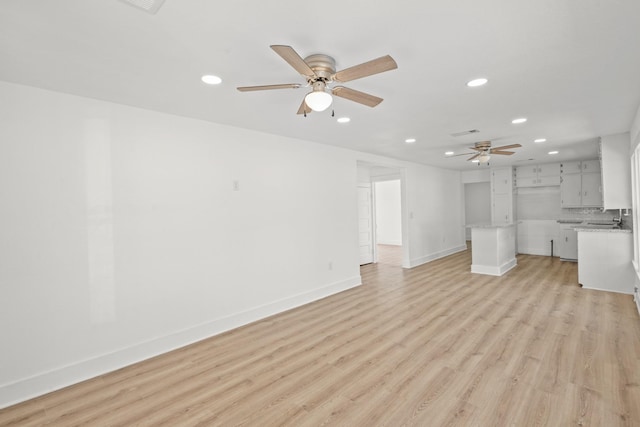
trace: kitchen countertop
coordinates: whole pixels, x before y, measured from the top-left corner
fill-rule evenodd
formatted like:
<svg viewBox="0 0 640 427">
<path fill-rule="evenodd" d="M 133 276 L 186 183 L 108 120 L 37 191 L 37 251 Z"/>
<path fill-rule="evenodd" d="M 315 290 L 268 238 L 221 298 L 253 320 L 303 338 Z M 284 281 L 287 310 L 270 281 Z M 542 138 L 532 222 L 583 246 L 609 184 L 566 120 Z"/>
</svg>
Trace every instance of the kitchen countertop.
<svg viewBox="0 0 640 427">
<path fill-rule="evenodd" d="M 573 225 L 572 227 L 575 231 L 588 232 L 602 232 L 625 233 L 630 233 L 632 232 L 631 228 L 624 225 L 621 228 L 611 221 L 598 220 L 570 219 L 560 219 L 556 221 L 560 224 Z"/>
<path fill-rule="evenodd" d="M 580 232 L 597 232 L 620 233 L 632 233 L 631 229 L 625 227 L 621 228 L 602 227 L 597 225 L 585 226 L 577 225 L 579 226 L 574 227 L 575 231 Z"/>
<path fill-rule="evenodd" d="M 504 228 L 511 227 L 517 225 L 514 223 L 478 223 L 476 224 L 471 224 L 465 225 L 465 227 L 470 228 Z"/>
</svg>

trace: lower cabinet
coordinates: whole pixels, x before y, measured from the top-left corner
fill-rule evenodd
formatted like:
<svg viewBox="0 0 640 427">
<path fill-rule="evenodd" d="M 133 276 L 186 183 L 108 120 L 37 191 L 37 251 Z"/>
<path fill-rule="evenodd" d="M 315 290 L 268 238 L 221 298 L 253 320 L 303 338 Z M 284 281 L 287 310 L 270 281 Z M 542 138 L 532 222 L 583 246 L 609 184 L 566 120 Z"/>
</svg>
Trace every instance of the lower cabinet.
<svg viewBox="0 0 640 427">
<path fill-rule="evenodd" d="M 631 294 L 633 293 L 635 278 L 635 272 L 632 265 L 633 247 L 633 237 L 631 233 L 611 231 L 578 231 L 578 281 L 585 288 Z"/>
<path fill-rule="evenodd" d="M 560 228 L 558 250 L 558 254 L 561 259 L 575 261 L 578 259 L 578 248 L 577 233 L 574 229 L 575 225 L 563 225 L 561 224 Z"/>
</svg>

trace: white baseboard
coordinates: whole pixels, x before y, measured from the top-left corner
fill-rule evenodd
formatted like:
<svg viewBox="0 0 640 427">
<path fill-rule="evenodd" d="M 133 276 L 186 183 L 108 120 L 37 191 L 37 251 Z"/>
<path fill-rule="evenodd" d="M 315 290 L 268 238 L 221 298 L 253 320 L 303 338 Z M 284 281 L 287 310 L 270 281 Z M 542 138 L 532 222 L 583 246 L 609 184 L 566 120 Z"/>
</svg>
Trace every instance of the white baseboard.
<svg viewBox="0 0 640 427">
<path fill-rule="evenodd" d="M 640 316 L 640 291 L 636 291 L 634 295 L 634 299 L 636 303 L 637 309 Z"/>
<path fill-rule="evenodd" d="M 592 287 L 586 286 L 581 284 L 582 288 L 584 289 L 600 291 L 610 292 L 628 295 L 633 295 L 633 291 L 630 292 L 628 291 L 619 290 L 602 288 Z"/>
<path fill-rule="evenodd" d="M 473 273 L 489 275 L 497 276 L 501 276 L 510 270 L 517 266 L 517 262 L 516 258 L 514 258 L 499 266 L 491 266 L 472 264 L 471 267 L 471 272 Z"/>
<path fill-rule="evenodd" d="M 408 268 L 413 268 L 417 266 L 421 265 L 452 254 L 467 250 L 467 246 L 465 244 L 432 254 L 425 256 L 411 259 Z M 406 268 L 408 266 L 402 266 Z"/>
<path fill-rule="evenodd" d="M 183 330 L 93 358 L 73 363 L 62 367 L 11 383 L 0 385 L 0 409 L 7 407 L 61 388 L 95 377 L 179 348 L 281 312 L 295 308 L 360 285 L 362 284 L 360 275 L 260 306 Z"/>
</svg>

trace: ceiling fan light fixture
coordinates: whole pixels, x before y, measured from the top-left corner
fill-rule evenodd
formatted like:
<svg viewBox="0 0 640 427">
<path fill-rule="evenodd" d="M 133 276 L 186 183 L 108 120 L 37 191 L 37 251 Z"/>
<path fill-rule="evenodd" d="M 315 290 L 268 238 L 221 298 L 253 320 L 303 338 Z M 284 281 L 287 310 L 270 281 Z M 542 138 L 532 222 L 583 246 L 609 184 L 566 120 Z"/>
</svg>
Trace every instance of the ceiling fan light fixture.
<svg viewBox="0 0 640 427">
<path fill-rule="evenodd" d="M 313 110 L 319 112 L 326 110 L 332 103 L 332 99 L 331 95 L 326 92 L 322 91 L 313 91 L 305 96 L 305 103 Z"/>
<path fill-rule="evenodd" d="M 326 84 L 320 80 L 313 83 L 313 91 L 309 93 L 305 96 L 305 102 L 309 108 L 310 108 L 314 111 L 320 112 L 325 110 L 331 105 L 333 100 L 331 95 L 325 91 Z"/>
<path fill-rule="evenodd" d="M 487 153 L 483 153 L 479 155 L 477 159 L 480 163 L 485 163 L 489 161 L 490 159 L 490 155 Z"/>
</svg>

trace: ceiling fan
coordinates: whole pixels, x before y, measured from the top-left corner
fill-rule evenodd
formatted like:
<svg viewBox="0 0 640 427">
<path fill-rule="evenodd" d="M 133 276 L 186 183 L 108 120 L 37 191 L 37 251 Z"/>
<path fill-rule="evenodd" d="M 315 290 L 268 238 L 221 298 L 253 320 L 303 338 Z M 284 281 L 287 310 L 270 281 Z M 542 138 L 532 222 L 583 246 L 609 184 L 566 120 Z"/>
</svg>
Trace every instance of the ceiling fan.
<svg viewBox="0 0 640 427">
<path fill-rule="evenodd" d="M 469 147 L 470 149 L 475 150 L 475 152 L 469 153 L 465 153 L 456 155 L 448 156 L 449 157 L 461 156 L 468 155 L 472 156 L 466 160 L 468 161 L 476 161 L 480 163 L 484 163 L 489 161 L 491 155 L 511 155 L 516 152 L 510 151 L 505 151 L 505 150 L 522 147 L 522 144 L 514 144 L 496 147 L 491 148 L 491 141 L 481 141 L 475 143 L 473 147 Z"/>
<path fill-rule="evenodd" d="M 392 57 L 388 55 L 336 72 L 335 67 L 335 60 L 330 56 L 323 54 L 313 54 L 303 59 L 292 47 L 284 45 L 270 45 L 271 48 L 305 78 L 312 91 L 305 96 L 296 114 L 306 114 L 312 111 L 324 111 L 330 106 L 333 100 L 331 94 L 343 98 L 371 107 L 377 106 L 383 99 L 369 94 L 342 86 L 330 87 L 335 83 L 343 83 L 398 68 Z M 279 89 L 297 89 L 304 85 L 297 83 L 283 84 L 237 87 L 240 92 Z"/>
</svg>

